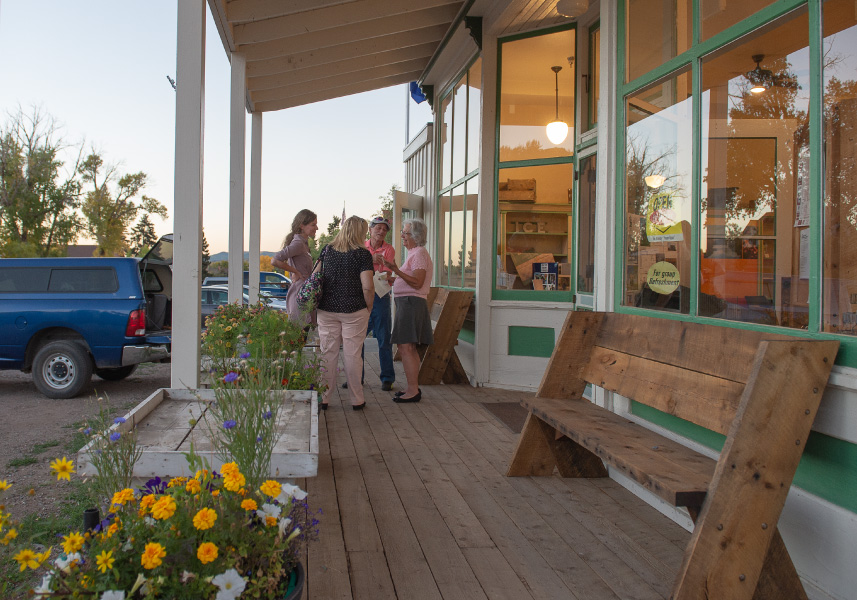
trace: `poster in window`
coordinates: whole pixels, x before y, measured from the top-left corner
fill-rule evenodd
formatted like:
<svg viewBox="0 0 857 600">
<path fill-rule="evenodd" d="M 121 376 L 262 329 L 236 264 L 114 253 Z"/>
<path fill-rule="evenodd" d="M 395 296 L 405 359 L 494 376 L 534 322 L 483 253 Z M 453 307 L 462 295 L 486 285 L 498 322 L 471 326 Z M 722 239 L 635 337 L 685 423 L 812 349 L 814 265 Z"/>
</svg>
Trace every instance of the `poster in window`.
<svg viewBox="0 0 857 600">
<path fill-rule="evenodd" d="M 675 209 L 676 199 L 674 192 L 661 192 L 653 195 L 648 204 L 646 219 L 646 236 L 650 242 L 683 241 L 681 222 Z"/>
</svg>

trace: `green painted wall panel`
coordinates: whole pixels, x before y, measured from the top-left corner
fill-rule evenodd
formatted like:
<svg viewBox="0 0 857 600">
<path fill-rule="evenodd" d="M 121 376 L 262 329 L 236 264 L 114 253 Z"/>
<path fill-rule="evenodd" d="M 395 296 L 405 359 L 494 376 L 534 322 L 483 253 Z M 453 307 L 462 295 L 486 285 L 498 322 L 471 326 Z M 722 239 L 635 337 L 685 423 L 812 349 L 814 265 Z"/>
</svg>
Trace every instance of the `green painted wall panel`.
<svg viewBox="0 0 857 600">
<path fill-rule="evenodd" d="M 550 358 L 555 346 L 555 330 L 552 328 L 517 326 L 510 326 L 508 329 L 508 354 L 511 356 L 526 356 Z"/>
<path fill-rule="evenodd" d="M 848 510 L 857 513 L 857 445 L 817 432 L 811 432 L 808 442 L 794 478 L 794 485 Z M 646 420 L 718 451 L 722 449 L 725 440 L 725 436 L 645 405 L 632 401 L 632 413 Z"/>
</svg>

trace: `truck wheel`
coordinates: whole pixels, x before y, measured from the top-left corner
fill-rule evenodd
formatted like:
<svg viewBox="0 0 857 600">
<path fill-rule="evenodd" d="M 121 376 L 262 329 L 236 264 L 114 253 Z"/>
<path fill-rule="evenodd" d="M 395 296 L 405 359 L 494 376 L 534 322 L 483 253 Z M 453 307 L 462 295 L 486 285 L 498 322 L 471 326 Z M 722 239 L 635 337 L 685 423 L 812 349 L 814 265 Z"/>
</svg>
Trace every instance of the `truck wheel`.
<svg viewBox="0 0 857 600">
<path fill-rule="evenodd" d="M 79 345 L 73 342 L 61 341 L 55 341 L 47 344 L 38 351 L 34 359 L 32 370 L 34 382 L 36 386 L 42 394 L 50 398 L 61 399 L 71 398 L 79 394 L 86 385 L 90 382 L 94 365 L 87 352 Z"/>
<path fill-rule="evenodd" d="M 135 363 L 134 365 L 130 365 L 116 368 L 109 368 L 95 369 L 95 374 L 102 379 L 109 381 L 119 381 L 128 377 L 136 370 L 137 366 Z"/>
</svg>

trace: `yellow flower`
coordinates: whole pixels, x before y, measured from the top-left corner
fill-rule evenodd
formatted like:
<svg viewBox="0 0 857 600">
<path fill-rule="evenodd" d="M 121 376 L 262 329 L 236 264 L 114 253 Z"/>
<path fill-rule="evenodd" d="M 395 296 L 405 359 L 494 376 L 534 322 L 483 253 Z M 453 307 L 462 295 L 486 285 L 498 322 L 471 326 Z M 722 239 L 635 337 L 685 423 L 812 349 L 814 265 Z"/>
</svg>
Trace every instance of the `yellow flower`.
<svg viewBox="0 0 857 600">
<path fill-rule="evenodd" d="M 5 490 L 10 488 L 11 486 L 12 485 L 7 482 L 7 480 L 0 480 L 0 491 L 5 491 Z"/>
<path fill-rule="evenodd" d="M 163 496 L 152 506 L 152 514 L 155 519 L 162 520 L 170 518 L 176 512 L 176 504 L 172 497 L 168 496 Z"/>
<path fill-rule="evenodd" d="M 204 542 L 199 547 L 197 553 L 198 558 L 203 565 L 214 561 L 218 556 L 218 549 L 212 542 Z"/>
<path fill-rule="evenodd" d="M 230 463 L 226 463 L 222 465 L 220 473 L 225 477 L 231 474 L 238 473 L 239 469 L 235 461 Z"/>
<path fill-rule="evenodd" d="M 263 494 L 272 498 L 276 498 L 281 493 L 282 487 L 278 482 L 272 480 L 268 480 L 261 485 L 260 490 Z"/>
<path fill-rule="evenodd" d="M 187 480 L 187 478 L 185 477 L 174 477 L 176 478 L 172 478 L 168 484 L 168 488 L 183 486 Z"/>
<path fill-rule="evenodd" d="M 118 530 L 119 528 L 119 524 L 117 523 L 113 523 L 108 527 L 107 532 L 107 536 L 108 538 L 115 534 Z"/>
<path fill-rule="evenodd" d="M 141 557 L 141 564 L 146 569 L 153 569 L 162 564 L 162 560 L 160 560 L 166 556 L 165 548 L 158 543 L 153 542 L 147 544 Z"/>
<path fill-rule="evenodd" d="M 56 459 L 50 463 L 50 467 L 56 474 L 58 480 L 63 479 L 70 481 L 70 474 L 75 472 L 73 468 L 74 464 L 65 457 L 61 459 Z"/>
<path fill-rule="evenodd" d="M 20 571 L 24 571 L 28 567 L 34 570 L 39 568 L 39 564 L 38 560 L 39 555 L 29 549 L 25 549 L 14 555 L 14 559 L 20 564 Z"/>
<path fill-rule="evenodd" d="M 192 494 L 196 494 L 200 492 L 201 488 L 200 482 L 196 479 L 189 479 L 185 487 L 186 491 Z"/>
<path fill-rule="evenodd" d="M 208 470 L 199 470 L 195 473 L 194 478 L 200 480 L 201 480 L 208 477 L 209 473 Z"/>
<path fill-rule="evenodd" d="M 104 573 L 111 569 L 115 560 L 112 556 L 112 551 L 102 551 L 96 558 L 96 563 L 99 570 Z"/>
<path fill-rule="evenodd" d="M 219 490 L 216 489 L 211 492 L 212 497 L 218 497 L 220 494 L 220 490 Z"/>
<path fill-rule="evenodd" d="M 246 499 L 242 501 L 241 506 L 245 511 L 257 510 L 258 507 L 256 502 L 251 499 Z"/>
<path fill-rule="evenodd" d="M 265 522 L 268 527 L 272 527 L 277 525 L 277 520 L 275 517 L 271 516 L 267 516 L 266 518 L 265 516 Z"/>
<path fill-rule="evenodd" d="M 236 473 L 231 473 L 224 478 L 224 488 L 228 491 L 233 492 L 237 492 L 240 488 L 244 486 L 246 482 L 244 475 L 239 472 L 234 472 Z"/>
<path fill-rule="evenodd" d="M 193 521 L 194 526 L 199 530 L 204 530 L 212 528 L 217 518 L 217 514 L 213 509 L 207 508 L 203 508 L 194 516 Z"/>
<path fill-rule="evenodd" d="M 144 510 L 149 509 L 155 503 L 157 499 L 154 494 L 149 494 L 142 497 L 140 501 L 140 508 Z"/>
<path fill-rule="evenodd" d="M 2 539 L 0 539 L 0 544 L 4 545 L 4 546 L 8 545 L 11 541 L 17 537 L 17 531 L 13 528 L 6 533 Z"/>
<path fill-rule="evenodd" d="M 114 494 L 111 501 L 111 506 L 121 506 L 125 504 L 134 500 L 134 490 L 130 488 L 127 488 L 115 493 Z"/>
<path fill-rule="evenodd" d="M 63 537 L 63 549 L 66 554 L 70 554 L 79 551 L 83 547 L 84 539 L 82 535 L 78 532 L 75 532 Z"/>
</svg>

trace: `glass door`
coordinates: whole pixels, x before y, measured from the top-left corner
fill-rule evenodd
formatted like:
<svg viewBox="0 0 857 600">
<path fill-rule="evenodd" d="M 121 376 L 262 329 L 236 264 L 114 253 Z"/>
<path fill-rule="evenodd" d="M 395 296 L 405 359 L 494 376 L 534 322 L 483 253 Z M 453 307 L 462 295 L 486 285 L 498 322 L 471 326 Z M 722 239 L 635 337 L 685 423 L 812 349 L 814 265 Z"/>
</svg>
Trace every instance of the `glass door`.
<svg viewBox="0 0 857 600">
<path fill-rule="evenodd" d="M 395 249 L 396 253 L 396 262 L 400 265 L 404 262 L 406 255 L 405 250 L 402 245 L 400 234 L 403 220 L 410 218 L 424 218 L 424 197 L 397 190 L 394 192 L 393 219 L 391 236 L 392 240 L 391 242 Z"/>
</svg>

